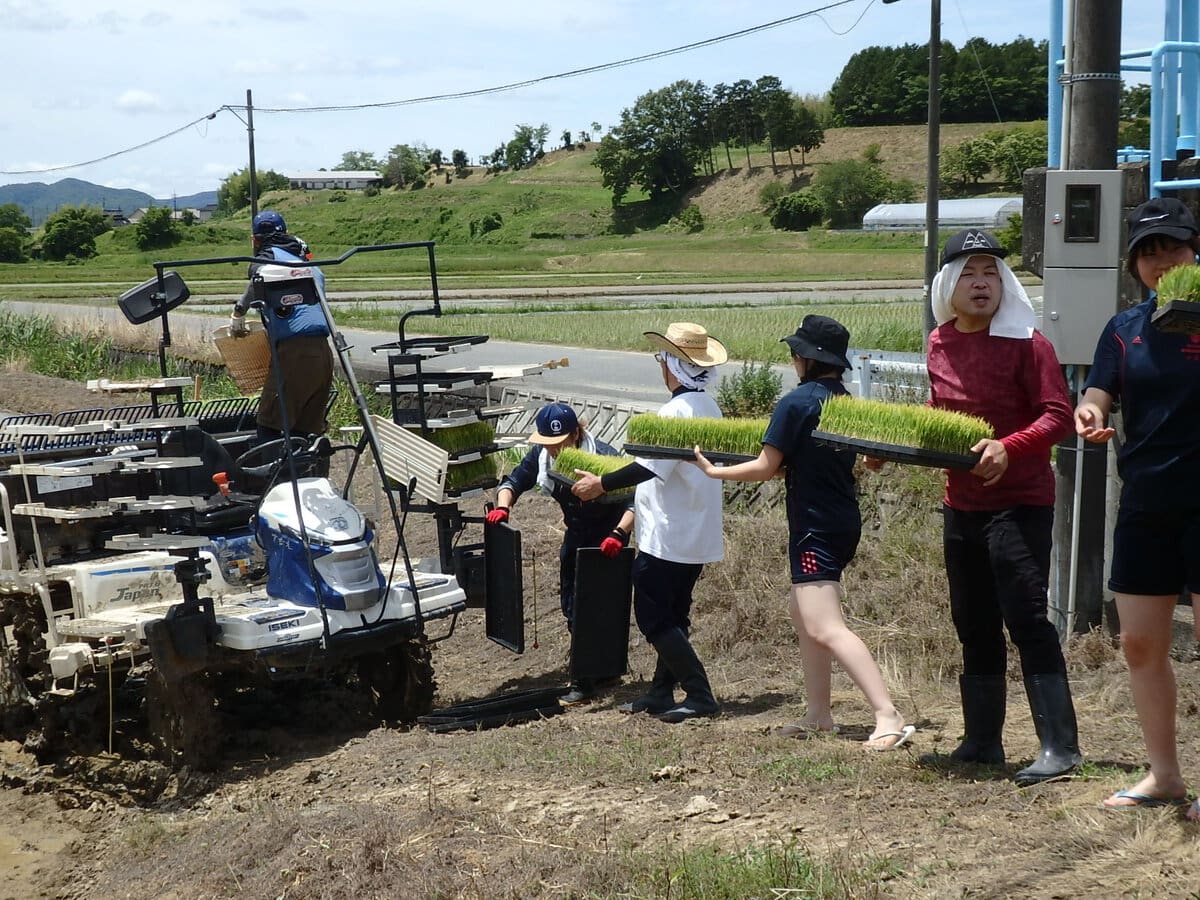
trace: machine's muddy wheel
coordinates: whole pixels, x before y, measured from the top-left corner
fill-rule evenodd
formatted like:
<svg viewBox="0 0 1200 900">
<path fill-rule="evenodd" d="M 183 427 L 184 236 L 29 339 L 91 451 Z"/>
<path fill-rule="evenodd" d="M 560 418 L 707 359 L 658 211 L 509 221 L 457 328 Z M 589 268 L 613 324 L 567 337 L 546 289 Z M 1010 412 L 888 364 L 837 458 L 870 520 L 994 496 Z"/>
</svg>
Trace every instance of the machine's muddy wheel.
<svg viewBox="0 0 1200 900">
<path fill-rule="evenodd" d="M 424 636 L 418 636 L 384 651 L 368 655 L 359 661 L 358 670 L 359 678 L 369 693 L 374 712 L 386 721 L 411 722 L 430 711 L 436 686 L 429 645 Z"/>
<path fill-rule="evenodd" d="M 200 770 L 211 770 L 218 765 L 221 737 L 213 692 L 204 673 L 188 675 L 170 684 L 156 667 L 146 677 L 146 709 L 148 726 L 153 739 L 164 759 L 175 767 L 185 765 Z"/>
</svg>

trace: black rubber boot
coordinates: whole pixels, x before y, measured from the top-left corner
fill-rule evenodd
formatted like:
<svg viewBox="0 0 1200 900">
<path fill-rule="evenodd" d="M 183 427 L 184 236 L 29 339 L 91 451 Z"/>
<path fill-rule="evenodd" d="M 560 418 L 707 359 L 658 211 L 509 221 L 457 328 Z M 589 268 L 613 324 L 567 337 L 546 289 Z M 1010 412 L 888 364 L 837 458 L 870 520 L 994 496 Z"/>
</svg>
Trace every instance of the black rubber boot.
<svg viewBox="0 0 1200 900">
<path fill-rule="evenodd" d="M 686 634 L 681 629 L 673 628 L 661 635 L 654 643 L 655 648 L 686 693 L 685 700 L 658 715 L 663 722 L 677 723 L 693 718 L 716 716 L 721 710 L 713 694 L 704 667 L 690 643 Z"/>
<path fill-rule="evenodd" d="M 1054 673 L 1031 676 L 1025 679 L 1026 690 L 1040 745 L 1040 752 L 1030 766 L 1016 773 L 1014 779 L 1018 785 L 1030 785 L 1065 775 L 1075 770 L 1084 761 L 1078 746 L 1077 721 L 1066 673 Z"/>
<path fill-rule="evenodd" d="M 660 654 L 657 660 L 653 677 L 648 691 L 630 702 L 617 707 L 620 712 L 631 714 L 641 712 L 656 714 L 665 712 L 675 706 L 674 692 L 676 680 Z"/>
<path fill-rule="evenodd" d="M 948 755 L 954 762 L 993 765 L 1003 765 L 1006 760 L 1002 740 L 1002 732 L 1006 714 L 1006 679 L 1002 676 L 973 676 L 963 675 L 958 678 L 964 721 L 964 738 L 958 747 Z"/>
</svg>

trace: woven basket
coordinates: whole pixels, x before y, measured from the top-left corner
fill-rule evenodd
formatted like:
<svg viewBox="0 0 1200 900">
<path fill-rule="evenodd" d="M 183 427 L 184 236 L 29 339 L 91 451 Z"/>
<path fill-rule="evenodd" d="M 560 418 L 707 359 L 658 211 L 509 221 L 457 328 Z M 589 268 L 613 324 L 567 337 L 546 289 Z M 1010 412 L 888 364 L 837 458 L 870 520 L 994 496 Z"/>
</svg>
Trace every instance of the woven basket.
<svg viewBox="0 0 1200 900">
<path fill-rule="evenodd" d="M 219 327 L 214 331 L 213 340 L 232 377 L 241 391 L 247 395 L 260 393 L 266 381 L 270 366 L 270 352 L 266 331 L 260 322 L 248 322 L 249 334 L 241 337 L 232 336 L 228 325 Z"/>
</svg>

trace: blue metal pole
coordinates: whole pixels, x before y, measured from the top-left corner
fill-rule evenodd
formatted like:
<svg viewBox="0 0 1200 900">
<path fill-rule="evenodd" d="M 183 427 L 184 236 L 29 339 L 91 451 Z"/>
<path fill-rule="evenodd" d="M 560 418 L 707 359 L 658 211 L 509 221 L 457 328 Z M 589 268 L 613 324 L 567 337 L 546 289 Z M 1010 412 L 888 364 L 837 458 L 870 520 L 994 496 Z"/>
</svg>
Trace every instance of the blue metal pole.
<svg viewBox="0 0 1200 900">
<path fill-rule="evenodd" d="M 1151 106 L 1150 153 L 1149 167 L 1150 197 L 1161 197 L 1161 191 L 1155 186 L 1162 180 L 1162 162 L 1163 130 L 1160 125 L 1163 112 L 1162 55 L 1156 46 L 1151 55 L 1151 89 L 1150 94 Z"/>
<path fill-rule="evenodd" d="M 1167 51 L 1162 58 L 1163 88 L 1163 97 L 1162 118 L 1157 120 L 1162 131 L 1160 150 L 1169 155 L 1161 158 L 1174 160 L 1178 128 L 1179 53 Z M 1165 0 L 1164 43 L 1178 43 L 1180 39 L 1180 0 Z"/>
<path fill-rule="evenodd" d="M 1047 126 L 1047 167 L 1060 169 L 1063 111 L 1063 90 L 1058 78 L 1062 70 L 1063 38 L 1063 0 L 1051 0 L 1047 63 L 1048 67 L 1047 80 L 1048 113 Z"/>
<path fill-rule="evenodd" d="M 1176 144 L 1177 155 L 1194 156 L 1197 149 L 1198 81 L 1200 77 L 1200 58 L 1191 53 L 1181 54 L 1180 105 L 1180 134 Z M 1200 2 L 1196 0 L 1182 0 L 1180 20 L 1181 40 L 1186 43 L 1200 43 Z"/>
</svg>

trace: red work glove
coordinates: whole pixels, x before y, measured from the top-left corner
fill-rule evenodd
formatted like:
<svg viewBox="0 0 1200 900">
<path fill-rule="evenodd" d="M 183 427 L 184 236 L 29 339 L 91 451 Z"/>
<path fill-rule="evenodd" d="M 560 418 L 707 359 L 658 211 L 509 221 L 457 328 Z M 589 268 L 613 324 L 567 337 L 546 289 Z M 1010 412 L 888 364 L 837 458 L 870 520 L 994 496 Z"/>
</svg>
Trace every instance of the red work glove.
<svg viewBox="0 0 1200 900">
<path fill-rule="evenodd" d="M 509 518 L 509 509 L 501 507 L 488 512 L 485 517 L 488 524 L 494 525 L 507 522 Z"/>
<path fill-rule="evenodd" d="M 616 558 L 620 553 L 624 545 L 618 538 L 609 536 L 605 538 L 601 543 L 599 549 L 604 556 L 610 558 Z"/>
</svg>

